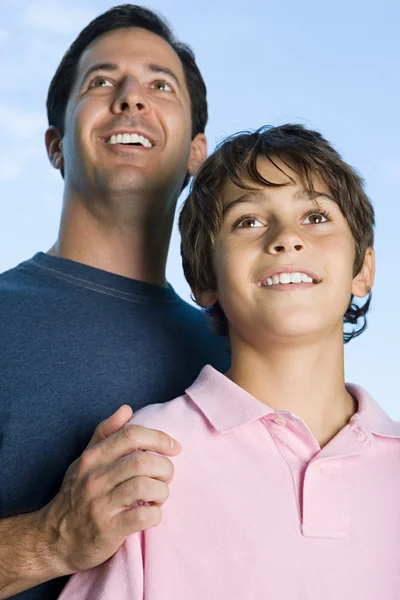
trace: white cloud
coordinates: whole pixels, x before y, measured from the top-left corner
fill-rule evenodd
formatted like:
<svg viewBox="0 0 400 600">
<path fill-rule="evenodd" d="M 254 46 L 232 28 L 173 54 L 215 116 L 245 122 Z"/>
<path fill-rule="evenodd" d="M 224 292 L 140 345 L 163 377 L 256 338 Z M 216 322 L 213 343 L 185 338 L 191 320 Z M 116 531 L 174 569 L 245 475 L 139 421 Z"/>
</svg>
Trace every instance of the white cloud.
<svg viewBox="0 0 400 600">
<path fill-rule="evenodd" d="M 39 112 L 25 112 L 20 109 L 0 105 L 0 130 L 2 137 L 6 142 L 0 150 L 0 182 L 7 182 L 21 180 L 22 176 L 29 171 L 32 172 L 46 163 L 46 153 L 44 141 L 44 133 L 47 126 L 47 121 L 45 115 Z"/>
<path fill-rule="evenodd" d="M 0 43 L 6 42 L 9 38 L 10 37 L 8 31 L 7 32 L 4 28 L 0 28 Z"/>
<path fill-rule="evenodd" d="M 0 128 L 2 135 L 6 134 L 11 140 L 24 139 L 29 144 L 29 138 L 37 138 L 37 136 L 43 137 L 45 130 L 47 126 L 47 122 L 45 114 L 40 112 L 25 112 L 16 108 L 0 105 Z"/>
<path fill-rule="evenodd" d="M 78 33 L 95 15 L 92 11 L 79 7 L 56 7 L 53 3 L 41 2 L 32 2 L 26 7 L 21 16 L 21 21 L 24 26 L 37 30 L 56 35 L 73 35 Z"/>
<path fill-rule="evenodd" d="M 392 160 L 387 162 L 384 166 L 384 174 L 387 181 L 394 184 L 400 185 L 400 159 Z"/>
<path fill-rule="evenodd" d="M 13 160 L 0 155 L 0 182 L 8 182 L 17 180 L 20 176 L 22 172 L 21 164 Z"/>
</svg>

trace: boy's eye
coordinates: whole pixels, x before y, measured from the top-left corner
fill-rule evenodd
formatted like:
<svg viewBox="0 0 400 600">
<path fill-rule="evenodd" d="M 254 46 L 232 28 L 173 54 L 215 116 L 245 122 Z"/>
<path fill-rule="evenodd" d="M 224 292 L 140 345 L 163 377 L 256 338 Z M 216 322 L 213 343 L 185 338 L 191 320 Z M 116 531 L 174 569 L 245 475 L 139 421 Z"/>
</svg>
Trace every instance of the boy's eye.
<svg viewBox="0 0 400 600">
<path fill-rule="evenodd" d="M 106 87 L 114 85 L 107 79 L 103 77 L 98 77 L 91 82 L 90 87 Z"/>
<path fill-rule="evenodd" d="M 236 224 L 235 222 L 235 227 L 244 228 L 255 228 L 262 227 L 264 226 L 262 222 L 258 219 L 255 217 L 249 216 L 241 218 Z"/>
<path fill-rule="evenodd" d="M 325 212 L 314 212 L 309 214 L 305 217 L 305 218 L 303 222 L 307 224 L 318 224 L 329 221 L 330 219 L 329 215 L 324 213 Z"/>
<path fill-rule="evenodd" d="M 160 91 L 165 91 L 170 92 L 174 91 L 171 85 L 166 81 L 160 80 L 162 81 L 157 81 L 152 84 L 153 88 L 154 88 Z"/>
</svg>

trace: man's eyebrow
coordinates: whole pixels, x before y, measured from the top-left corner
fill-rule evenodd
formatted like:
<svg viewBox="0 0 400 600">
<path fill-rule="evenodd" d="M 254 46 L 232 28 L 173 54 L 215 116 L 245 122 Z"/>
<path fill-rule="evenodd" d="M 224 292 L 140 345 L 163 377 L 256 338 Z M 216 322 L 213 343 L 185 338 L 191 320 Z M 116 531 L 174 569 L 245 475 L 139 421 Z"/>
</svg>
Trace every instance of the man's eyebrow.
<svg viewBox="0 0 400 600">
<path fill-rule="evenodd" d="M 118 66 L 114 63 L 104 62 L 98 62 L 100 63 L 95 63 L 90 66 L 86 71 L 81 79 L 81 83 L 80 86 L 87 80 L 89 76 L 98 71 L 107 71 L 109 72 L 118 70 Z"/>
<path fill-rule="evenodd" d="M 175 82 L 178 88 L 181 89 L 181 85 L 177 76 L 169 67 L 164 66 L 152 63 L 146 66 L 147 69 L 153 73 L 159 73 L 167 75 L 171 77 Z"/>
<path fill-rule="evenodd" d="M 81 85 L 87 80 L 89 76 L 98 71 L 114 71 L 118 70 L 118 65 L 114 63 L 104 62 L 99 62 L 91 65 L 86 71 L 83 76 L 81 80 Z M 175 82 L 178 88 L 181 89 L 181 85 L 177 76 L 169 67 L 164 66 L 156 64 L 151 63 L 146 65 L 147 70 L 153 73 L 161 73 L 170 76 Z"/>
<path fill-rule="evenodd" d="M 270 199 L 269 195 L 263 190 L 257 190 L 253 192 L 248 192 L 237 198 L 226 205 L 223 209 L 223 217 L 237 205 L 247 203 L 251 203 L 262 204 Z M 300 190 L 294 194 L 292 199 L 295 201 L 302 201 L 307 200 L 314 202 L 318 198 L 324 198 L 336 203 L 335 199 L 329 194 L 316 191 L 314 194 L 310 194 L 307 190 Z"/>
</svg>

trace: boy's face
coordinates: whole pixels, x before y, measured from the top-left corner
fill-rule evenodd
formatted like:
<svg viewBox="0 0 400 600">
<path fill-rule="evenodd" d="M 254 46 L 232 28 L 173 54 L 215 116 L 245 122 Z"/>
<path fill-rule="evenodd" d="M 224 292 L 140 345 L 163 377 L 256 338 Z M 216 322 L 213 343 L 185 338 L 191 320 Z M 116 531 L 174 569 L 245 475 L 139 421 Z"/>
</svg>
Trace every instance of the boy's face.
<svg viewBox="0 0 400 600">
<path fill-rule="evenodd" d="M 272 340 L 314 339 L 319 336 L 335 332 L 343 338 L 343 317 L 349 304 L 351 294 L 362 297 L 367 294 L 373 282 L 374 258 L 372 249 L 368 249 L 363 270 L 353 279 L 355 245 L 350 228 L 327 186 L 315 176 L 314 183 L 316 198 L 312 201 L 299 175 L 278 159 L 273 160 L 296 182 L 284 187 L 258 186 L 256 191 L 243 190 L 230 181 L 225 182 L 221 190 L 224 212 L 221 230 L 215 244 L 213 262 L 217 283 L 217 290 L 201 294 L 198 300 L 206 307 L 219 300 L 229 322 L 231 344 L 238 336 L 252 346 L 267 339 Z M 274 183 L 288 183 L 290 179 L 263 156 L 258 161 L 258 168 L 263 177 Z"/>
</svg>

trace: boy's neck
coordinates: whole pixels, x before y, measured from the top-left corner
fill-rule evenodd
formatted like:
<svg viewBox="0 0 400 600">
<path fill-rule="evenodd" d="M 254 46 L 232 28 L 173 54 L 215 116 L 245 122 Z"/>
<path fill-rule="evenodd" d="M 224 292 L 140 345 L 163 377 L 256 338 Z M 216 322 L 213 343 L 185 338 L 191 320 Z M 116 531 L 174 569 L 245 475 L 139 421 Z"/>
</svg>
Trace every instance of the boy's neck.
<svg viewBox="0 0 400 600">
<path fill-rule="evenodd" d="M 263 354 L 236 340 L 232 345 L 232 366 L 227 376 L 237 384 L 263 403 L 276 410 L 288 410 L 302 419 L 313 434 L 322 449 L 348 422 L 358 409 L 357 403 L 346 390 L 344 380 L 344 353 L 342 340 L 337 340 L 337 334 L 332 338 L 328 338 L 321 342 L 305 345 L 280 347 L 272 343 L 268 345 L 268 351 Z"/>
</svg>

